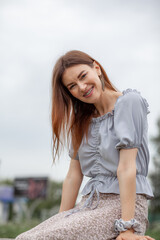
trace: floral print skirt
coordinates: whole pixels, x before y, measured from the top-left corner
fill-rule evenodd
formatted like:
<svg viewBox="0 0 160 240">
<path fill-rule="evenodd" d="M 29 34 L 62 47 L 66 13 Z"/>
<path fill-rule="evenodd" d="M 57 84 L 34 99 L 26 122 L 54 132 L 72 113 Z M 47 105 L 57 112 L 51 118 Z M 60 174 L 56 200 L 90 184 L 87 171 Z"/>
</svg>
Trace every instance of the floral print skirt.
<svg viewBox="0 0 160 240">
<path fill-rule="evenodd" d="M 69 212 L 67 211 L 62 212 L 55 215 L 28 231 L 17 236 L 16 240 L 115 240 L 118 235 L 114 230 L 114 223 L 115 219 L 121 218 L 120 195 L 116 194 L 112 194 L 100 193 L 100 198 L 98 207 L 94 209 L 86 208 L 80 211 L 74 213 L 67 217 L 64 216 Z M 141 233 L 138 235 L 145 235 L 146 228 L 148 227 L 148 206 L 147 199 L 144 195 L 140 194 L 136 194 L 135 215 L 135 219 L 141 223 Z M 81 208 L 88 197 L 88 195 L 84 195 L 81 200 L 75 207 L 75 209 Z M 96 205 L 97 199 L 96 193 L 95 195 L 94 193 L 92 206 Z"/>
</svg>

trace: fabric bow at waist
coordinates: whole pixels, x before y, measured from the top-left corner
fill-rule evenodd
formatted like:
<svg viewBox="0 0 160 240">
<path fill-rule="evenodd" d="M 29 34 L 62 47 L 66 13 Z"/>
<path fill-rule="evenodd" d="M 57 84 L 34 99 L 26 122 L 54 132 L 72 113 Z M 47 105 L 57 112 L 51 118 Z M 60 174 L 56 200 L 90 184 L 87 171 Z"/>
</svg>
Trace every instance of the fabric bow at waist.
<svg viewBox="0 0 160 240">
<path fill-rule="evenodd" d="M 89 196 L 86 200 L 84 204 L 81 208 L 77 208 L 77 209 L 74 208 L 70 210 L 69 211 L 65 216 L 66 217 L 67 217 L 73 214 L 74 213 L 78 212 L 84 209 L 85 208 L 89 208 L 93 210 L 93 209 L 97 208 L 97 207 L 99 204 L 100 196 L 97 186 L 94 186 L 91 192 L 90 192 Z M 95 206 L 92 206 L 93 199 L 93 195 L 96 193 L 97 195 L 97 202 Z"/>
</svg>

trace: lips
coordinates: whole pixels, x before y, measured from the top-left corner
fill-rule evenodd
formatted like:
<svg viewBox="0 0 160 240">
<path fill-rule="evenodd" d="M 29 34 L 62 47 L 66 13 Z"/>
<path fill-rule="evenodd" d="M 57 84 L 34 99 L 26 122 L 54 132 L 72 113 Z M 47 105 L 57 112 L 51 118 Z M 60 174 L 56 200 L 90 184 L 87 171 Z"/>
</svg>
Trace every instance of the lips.
<svg viewBox="0 0 160 240">
<path fill-rule="evenodd" d="M 93 86 L 87 91 L 86 92 L 83 96 L 86 97 L 88 97 L 92 91 L 94 87 Z"/>
</svg>

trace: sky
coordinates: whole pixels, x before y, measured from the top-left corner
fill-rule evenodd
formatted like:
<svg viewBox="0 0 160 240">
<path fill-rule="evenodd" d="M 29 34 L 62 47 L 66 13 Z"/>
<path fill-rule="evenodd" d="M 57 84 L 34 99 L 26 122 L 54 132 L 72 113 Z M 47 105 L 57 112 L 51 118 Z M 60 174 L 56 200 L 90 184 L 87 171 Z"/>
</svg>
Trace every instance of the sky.
<svg viewBox="0 0 160 240">
<path fill-rule="evenodd" d="M 47 176 L 54 180 L 63 181 L 67 173 L 70 161 L 67 148 L 65 148 L 56 164 L 52 164 L 51 102 L 51 85 L 52 71 L 55 63 L 58 58 L 70 50 L 80 50 L 86 52 L 100 62 L 105 69 L 112 83 L 121 91 L 128 88 L 137 89 L 149 104 L 150 113 L 148 117 L 149 128 L 148 132 L 149 142 L 149 147 L 151 156 L 150 163 L 150 172 L 153 167 L 152 157 L 155 153 L 155 149 L 150 140 L 151 137 L 157 134 L 156 122 L 160 114 L 159 96 L 160 82 L 160 19 L 159 15 L 160 9 L 160 1 L 156 0 L 115 0 L 111 1 L 107 0 L 83 0 L 79 1 L 73 0 L 0 0 L 0 104 L 0 179 L 20 177 L 37 176 Z"/>
</svg>

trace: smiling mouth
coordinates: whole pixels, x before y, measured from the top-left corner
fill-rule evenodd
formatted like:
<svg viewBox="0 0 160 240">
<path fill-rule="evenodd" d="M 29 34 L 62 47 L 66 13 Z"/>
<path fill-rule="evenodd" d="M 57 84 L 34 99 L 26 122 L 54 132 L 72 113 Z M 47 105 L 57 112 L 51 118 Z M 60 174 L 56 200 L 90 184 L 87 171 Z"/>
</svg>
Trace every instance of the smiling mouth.
<svg viewBox="0 0 160 240">
<path fill-rule="evenodd" d="M 89 91 L 82 96 L 86 97 L 89 96 L 91 93 L 94 87 L 91 87 Z"/>
</svg>

